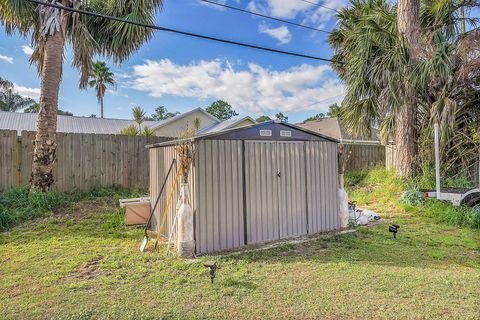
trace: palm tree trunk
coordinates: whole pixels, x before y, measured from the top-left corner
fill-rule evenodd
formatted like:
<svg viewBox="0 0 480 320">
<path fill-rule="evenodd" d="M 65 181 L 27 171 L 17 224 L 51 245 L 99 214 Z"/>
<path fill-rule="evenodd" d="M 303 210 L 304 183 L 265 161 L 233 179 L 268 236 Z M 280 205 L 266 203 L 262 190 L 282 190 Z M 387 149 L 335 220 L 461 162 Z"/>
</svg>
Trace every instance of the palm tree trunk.
<svg viewBox="0 0 480 320">
<path fill-rule="evenodd" d="M 399 176 L 404 177 L 409 177 L 413 175 L 417 168 L 418 143 L 417 116 L 417 103 L 415 89 L 406 79 L 404 101 L 397 116 L 395 138 L 397 147 L 396 164 L 396 171 Z M 420 0 L 399 0 L 397 10 L 397 23 L 398 31 L 409 51 L 410 63 L 415 63 L 418 55 L 417 51 L 420 39 L 420 21 L 419 16 L 420 4 Z"/>
<path fill-rule="evenodd" d="M 46 36 L 44 62 L 41 77 L 41 85 L 40 108 L 37 123 L 37 129 L 34 146 L 31 181 L 31 190 L 46 191 L 50 189 L 54 181 L 53 172 L 53 167 L 56 157 L 56 139 L 57 117 L 58 101 L 59 89 L 61 78 L 64 47 L 64 35 L 60 32 L 56 32 L 52 35 Z"/>
<path fill-rule="evenodd" d="M 101 108 L 101 118 L 104 118 L 104 107 L 103 96 L 100 100 Z"/>
</svg>

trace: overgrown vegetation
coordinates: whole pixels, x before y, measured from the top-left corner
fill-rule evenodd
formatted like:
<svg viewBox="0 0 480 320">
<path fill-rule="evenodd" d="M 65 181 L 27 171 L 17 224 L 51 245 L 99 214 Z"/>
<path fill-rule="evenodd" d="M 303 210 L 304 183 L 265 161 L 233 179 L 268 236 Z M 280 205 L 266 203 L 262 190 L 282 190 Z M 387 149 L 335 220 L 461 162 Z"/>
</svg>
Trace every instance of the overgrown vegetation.
<svg viewBox="0 0 480 320">
<path fill-rule="evenodd" d="M 431 199 L 420 200 L 421 193 L 418 192 L 419 189 L 432 185 L 430 179 L 425 177 L 420 177 L 416 179 L 402 180 L 396 177 L 394 172 L 388 171 L 381 169 L 376 170 L 351 172 L 346 174 L 345 179 L 346 188 L 349 190 L 349 199 L 355 200 L 364 205 L 383 208 L 387 206 L 393 211 L 400 210 L 404 212 L 434 219 L 436 222 L 445 223 L 456 226 L 480 229 L 480 213 L 477 209 L 473 210 L 467 207 L 455 207 L 451 204 Z M 457 185 L 466 180 L 462 178 L 459 180 L 451 179 L 447 180 L 448 184 Z"/>
<path fill-rule="evenodd" d="M 116 201 L 121 198 L 132 196 L 137 196 L 141 194 L 141 190 L 131 190 L 120 187 L 105 189 L 97 189 L 87 192 L 64 193 L 51 191 L 49 192 L 30 192 L 28 187 L 15 188 L 0 194 L 0 231 L 5 231 L 18 224 L 25 221 L 41 217 L 45 217 L 51 215 L 57 210 L 61 208 L 69 208 L 79 201 L 87 199 L 92 199 L 98 197 L 111 197 Z"/>
<path fill-rule="evenodd" d="M 480 2 L 476 0 L 461 1 L 447 0 L 402 1 L 404 5 L 399 5 L 400 1 L 372 0 L 351 0 L 349 5 L 338 12 L 338 23 L 329 38 L 329 42 L 335 53 L 332 60 L 344 62 L 332 64 L 338 75 L 346 84 L 346 96 L 342 105 L 342 118 L 347 127 L 358 133 L 368 134 L 374 124 L 378 125 L 385 141 L 394 135 L 398 148 L 397 159 L 402 159 L 396 167 L 398 173 L 406 163 L 416 166 L 431 165 L 433 161 L 433 123 L 439 123 L 441 136 L 441 158 L 446 173 L 450 175 L 468 171 L 478 161 L 480 112 L 477 106 L 480 100 L 479 74 L 480 59 L 477 53 L 480 42 L 480 32 L 477 15 L 471 13 L 479 8 Z M 405 27 L 412 28 L 411 32 L 405 31 Z"/>
</svg>

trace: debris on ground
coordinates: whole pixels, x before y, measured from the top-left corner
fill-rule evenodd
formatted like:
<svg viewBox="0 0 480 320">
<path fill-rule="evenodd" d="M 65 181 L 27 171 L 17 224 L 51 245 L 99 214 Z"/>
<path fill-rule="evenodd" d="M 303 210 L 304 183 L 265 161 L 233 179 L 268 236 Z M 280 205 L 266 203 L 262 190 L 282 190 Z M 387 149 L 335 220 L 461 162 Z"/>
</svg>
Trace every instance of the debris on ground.
<svg viewBox="0 0 480 320">
<path fill-rule="evenodd" d="M 377 213 L 371 210 L 363 208 L 360 208 L 356 206 L 356 202 L 349 202 L 349 220 L 350 224 L 354 226 L 357 225 L 367 225 L 371 222 L 380 220 L 381 218 Z"/>
</svg>

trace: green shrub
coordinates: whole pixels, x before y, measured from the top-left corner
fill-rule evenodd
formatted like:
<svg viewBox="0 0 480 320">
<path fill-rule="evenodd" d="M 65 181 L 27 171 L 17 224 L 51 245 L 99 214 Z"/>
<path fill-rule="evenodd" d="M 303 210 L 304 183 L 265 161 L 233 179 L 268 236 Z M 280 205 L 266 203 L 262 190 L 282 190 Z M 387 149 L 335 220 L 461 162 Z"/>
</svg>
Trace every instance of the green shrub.
<svg viewBox="0 0 480 320">
<path fill-rule="evenodd" d="M 423 193 L 417 190 L 413 189 L 403 192 L 401 200 L 405 203 L 414 206 L 421 205 L 423 204 L 425 200 L 424 195 Z"/>
</svg>

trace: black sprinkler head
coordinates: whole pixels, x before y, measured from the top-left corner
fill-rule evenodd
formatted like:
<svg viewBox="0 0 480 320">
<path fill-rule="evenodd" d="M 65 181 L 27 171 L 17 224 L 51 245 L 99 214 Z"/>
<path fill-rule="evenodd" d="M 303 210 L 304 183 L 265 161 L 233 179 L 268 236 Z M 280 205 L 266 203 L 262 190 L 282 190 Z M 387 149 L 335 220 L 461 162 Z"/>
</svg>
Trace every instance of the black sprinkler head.
<svg viewBox="0 0 480 320">
<path fill-rule="evenodd" d="M 213 283 L 215 276 L 216 270 L 218 269 L 217 262 L 215 261 L 208 261 L 210 262 L 205 262 L 204 265 L 206 267 L 209 269 L 210 279 L 211 279 L 211 283 Z"/>
<path fill-rule="evenodd" d="M 388 231 L 392 233 L 393 233 L 393 236 L 395 239 L 399 228 L 401 227 L 399 226 L 394 224 L 390 226 L 389 227 Z"/>
</svg>

